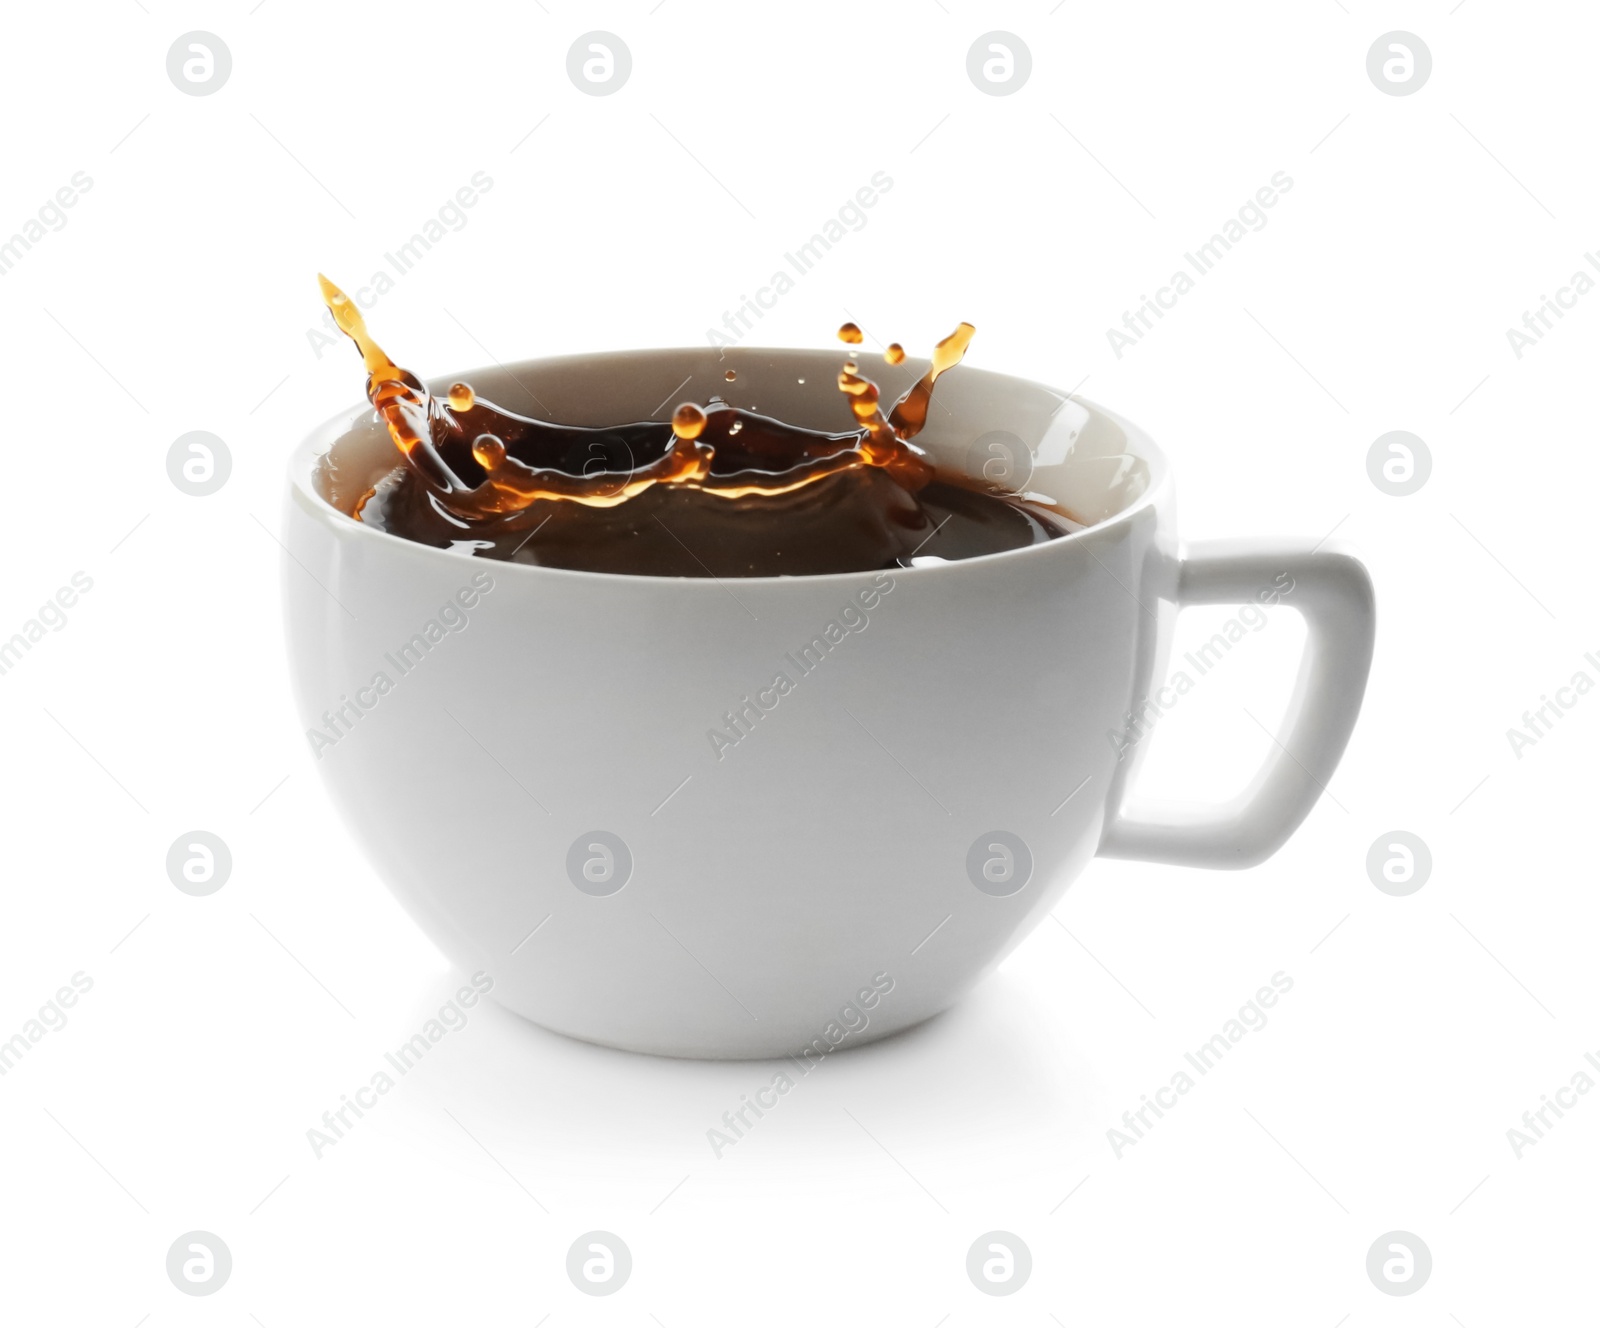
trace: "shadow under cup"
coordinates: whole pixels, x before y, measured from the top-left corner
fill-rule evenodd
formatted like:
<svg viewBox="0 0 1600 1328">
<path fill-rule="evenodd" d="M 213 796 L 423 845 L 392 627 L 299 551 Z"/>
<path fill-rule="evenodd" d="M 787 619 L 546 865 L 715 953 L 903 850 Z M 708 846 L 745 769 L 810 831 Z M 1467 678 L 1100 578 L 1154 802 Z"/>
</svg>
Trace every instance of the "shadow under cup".
<svg viewBox="0 0 1600 1328">
<path fill-rule="evenodd" d="M 1002 488 L 1048 495 L 1090 529 L 1028 548 L 935 566 L 800 578 L 684 579 L 584 573 L 484 560 L 402 541 L 343 515 L 397 455 L 369 407 L 346 412 L 312 434 L 293 457 L 285 521 L 284 587 L 291 666 L 299 711 L 320 773 L 351 830 L 393 893 L 455 964 L 488 977 L 497 1000 L 549 1029 L 619 1048 L 695 1057 L 819 1056 L 909 1027 L 952 1003 L 1042 919 L 1094 852 L 1136 760 L 1108 740 L 1165 661 L 1178 569 L 1165 461 L 1133 425 L 1046 387 L 963 366 L 942 378 L 922 444 L 941 462 Z M 590 426 L 666 416 L 678 402 L 714 396 L 812 428 L 847 428 L 851 417 L 835 383 L 841 353 L 739 349 L 632 352 L 537 361 L 461 375 L 483 398 L 530 415 Z M 890 400 L 927 367 L 911 360 L 871 371 Z"/>
</svg>

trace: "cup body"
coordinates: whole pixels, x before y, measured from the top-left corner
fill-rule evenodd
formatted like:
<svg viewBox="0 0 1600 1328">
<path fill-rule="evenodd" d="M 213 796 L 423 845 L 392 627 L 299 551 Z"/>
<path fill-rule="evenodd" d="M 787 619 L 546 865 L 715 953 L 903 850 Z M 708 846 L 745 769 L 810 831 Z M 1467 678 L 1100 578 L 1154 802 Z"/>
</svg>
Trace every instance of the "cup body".
<svg viewBox="0 0 1600 1328">
<path fill-rule="evenodd" d="M 614 1047 L 695 1058 L 817 1054 L 897 1032 L 945 1008 L 993 968 L 1054 905 L 1090 858 L 1136 762 L 1110 739 L 1164 670 L 1177 577 L 1170 480 L 1162 457 L 1133 425 L 1049 389 L 965 367 L 943 378 L 925 442 L 947 464 L 981 466 L 996 430 L 1027 440 L 1035 462 L 1028 486 L 1100 521 L 1070 538 L 973 560 L 875 573 L 720 581 L 601 575 L 491 562 L 413 544 L 354 522 L 327 501 L 391 464 L 389 444 L 367 409 L 328 422 L 294 456 L 286 508 L 284 580 L 292 679 L 316 764 L 337 806 L 390 889 L 452 961 L 492 975 L 497 1000 L 547 1028 Z M 485 398 L 532 412 L 531 393 L 557 418 L 592 424 L 647 417 L 662 398 L 706 400 L 733 362 L 745 405 L 838 428 L 837 353 L 684 350 L 540 361 L 465 376 Z"/>
</svg>

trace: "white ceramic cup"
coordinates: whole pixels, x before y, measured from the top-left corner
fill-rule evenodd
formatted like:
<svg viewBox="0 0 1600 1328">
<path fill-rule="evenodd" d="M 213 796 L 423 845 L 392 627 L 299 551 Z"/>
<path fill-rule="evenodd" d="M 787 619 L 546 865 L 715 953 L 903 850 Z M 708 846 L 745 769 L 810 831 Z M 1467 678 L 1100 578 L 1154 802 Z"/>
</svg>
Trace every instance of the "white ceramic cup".
<svg viewBox="0 0 1600 1328">
<path fill-rule="evenodd" d="M 292 457 L 284 536 L 287 631 L 298 708 L 333 800 L 394 894 L 455 963 L 490 974 L 498 1001 L 548 1029 L 618 1048 L 689 1057 L 817 1056 L 913 1026 L 956 1001 L 1036 926 L 1095 854 L 1212 868 L 1247 868 L 1278 849 L 1317 801 L 1351 734 L 1367 678 L 1376 626 L 1371 580 L 1353 556 L 1295 540 L 1178 545 L 1167 460 L 1134 425 L 1040 385 L 964 366 L 943 377 L 923 443 L 945 466 L 1017 470 L 1001 434 L 1027 441 L 1033 472 L 1025 487 L 1096 523 L 1080 533 L 1021 550 L 889 572 L 721 581 L 594 574 L 475 559 L 377 532 L 335 509 L 395 463 L 394 449 L 370 408 L 350 410 L 316 430 Z M 1184 606 L 1271 601 L 1299 610 L 1309 629 L 1297 688 L 1270 757 L 1250 787 L 1227 807 L 1134 809 L 1125 797 L 1145 744 L 1126 737 L 1163 680 L 1173 621 Z M 717 394 L 813 428 L 847 428 L 849 412 L 833 385 L 839 352 L 700 348 L 569 357 L 456 375 L 508 409 L 584 425 L 664 417 L 676 403 Z M 881 377 L 886 396 L 925 367 L 911 361 Z"/>
</svg>

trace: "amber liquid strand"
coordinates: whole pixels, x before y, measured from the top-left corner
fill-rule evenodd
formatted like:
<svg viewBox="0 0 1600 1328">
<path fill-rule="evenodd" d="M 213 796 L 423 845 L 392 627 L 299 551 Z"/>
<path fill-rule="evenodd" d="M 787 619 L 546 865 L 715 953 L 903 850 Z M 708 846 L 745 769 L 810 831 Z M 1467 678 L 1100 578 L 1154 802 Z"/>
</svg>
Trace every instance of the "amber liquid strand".
<svg viewBox="0 0 1600 1328">
<path fill-rule="evenodd" d="M 951 334 L 936 344 L 932 357 L 929 370 L 900 401 L 890 416 L 890 423 L 898 436 L 904 440 L 916 436 L 925 426 L 935 383 L 940 375 L 961 361 L 975 332 L 973 325 L 964 322 Z"/>
<path fill-rule="evenodd" d="M 373 405 L 383 419 L 403 456 L 433 485 L 450 493 L 465 488 L 435 450 L 430 422 L 431 400 L 426 390 L 407 381 L 408 376 L 372 340 L 358 307 L 346 294 L 320 273 L 318 279 L 325 303 L 339 328 L 355 342 L 362 356 L 368 376 L 367 392 Z"/>
</svg>

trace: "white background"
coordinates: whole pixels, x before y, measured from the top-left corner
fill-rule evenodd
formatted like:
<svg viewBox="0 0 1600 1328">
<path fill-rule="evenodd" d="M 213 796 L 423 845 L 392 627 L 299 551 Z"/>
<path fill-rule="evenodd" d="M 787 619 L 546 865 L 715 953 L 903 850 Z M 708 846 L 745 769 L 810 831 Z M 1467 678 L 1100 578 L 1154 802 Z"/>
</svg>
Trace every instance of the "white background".
<svg viewBox="0 0 1600 1328">
<path fill-rule="evenodd" d="M 0 683 L 5 819 L 0 1038 L 16 1032 L 78 971 L 94 988 L 0 1080 L 0 1319 L 27 1324 L 662 1323 L 989 1323 L 1516 1324 L 1591 1315 L 1600 1094 L 1589 1095 L 1519 1160 L 1505 1134 L 1600 1051 L 1592 817 L 1596 694 L 1517 758 L 1505 734 L 1600 651 L 1593 586 L 1595 296 L 1518 359 L 1505 332 L 1581 268 L 1600 231 L 1592 158 L 1600 23 L 1588 6 L 1486 0 L 1213 5 L 942 1 L 819 8 L 698 3 L 373 5 L 106 3 L 8 8 L 0 236 L 22 226 L 78 170 L 93 187 L 0 281 L 6 400 L 3 637 L 81 570 L 94 586 Z M 894 188 L 764 321 L 752 342 L 825 346 L 845 314 L 919 354 L 963 317 L 980 328 L 968 361 L 1080 390 L 1148 426 L 1174 460 L 1186 536 L 1332 533 L 1367 558 L 1379 590 L 1380 639 L 1364 716 L 1329 794 L 1276 859 L 1239 875 L 1096 862 L 1048 922 L 964 1005 L 903 1038 L 831 1059 L 719 1160 L 705 1132 L 773 1067 L 652 1060 L 568 1042 L 487 1005 L 319 1160 L 305 1135 L 461 984 L 362 862 L 326 805 L 286 695 L 274 536 L 287 451 L 362 386 L 349 348 L 314 353 L 317 269 L 354 288 L 479 170 L 494 188 L 368 315 L 383 344 L 423 374 L 563 351 L 696 342 L 879 170 Z M 1167 716 L 1151 739 L 1150 788 L 1206 798 L 1246 782 L 1286 701 L 1301 629 L 1277 616 Z M 1120 1160 L 1106 1135 L 1278 970 L 1295 982 L 1270 1019 Z M 1105 334 L 1279 170 L 1294 189 L 1139 345 L 1116 358 Z M 614 1297 L 581 1296 L 563 1270 L 572 1239 L 598 1227 L 628 1242 L 633 1277 Z M 215 1297 L 181 1296 L 163 1270 L 168 1245 L 195 1228 L 223 1237 L 235 1267 Z M 166 878 L 167 846 L 196 827 L 223 837 L 235 865 L 219 894 L 191 899 Z M 1009 1299 L 982 1296 L 964 1272 L 968 1245 L 995 1228 L 1028 1242 L 1034 1273 Z M 593 28 L 622 36 L 634 71 L 614 96 L 582 96 L 564 72 L 568 46 Z M 234 472 L 215 496 L 187 497 L 166 476 L 168 446 L 196 428 L 226 439 Z M 1434 1272 L 1415 1296 L 1383 1296 L 1364 1271 L 1371 1242 L 1397 1228 L 1427 1242 Z M 183 96 L 165 73 L 168 46 L 193 28 L 222 36 L 234 68 L 215 95 Z M 1432 48 L 1433 75 L 1414 96 L 1384 96 L 1366 75 L 1367 48 L 1398 28 Z M 1431 846 L 1432 878 L 1409 898 L 1380 894 L 1366 873 L 1368 847 L 1400 828 Z M 1033 75 L 1014 96 L 983 96 L 966 75 L 967 48 L 994 28 L 1028 44 Z M 1395 499 L 1368 479 L 1368 447 L 1395 428 L 1425 439 L 1434 469 L 1419 493 Z M 1228 614 L 1186 615 L 1179 653 Z"/>
</svg>

